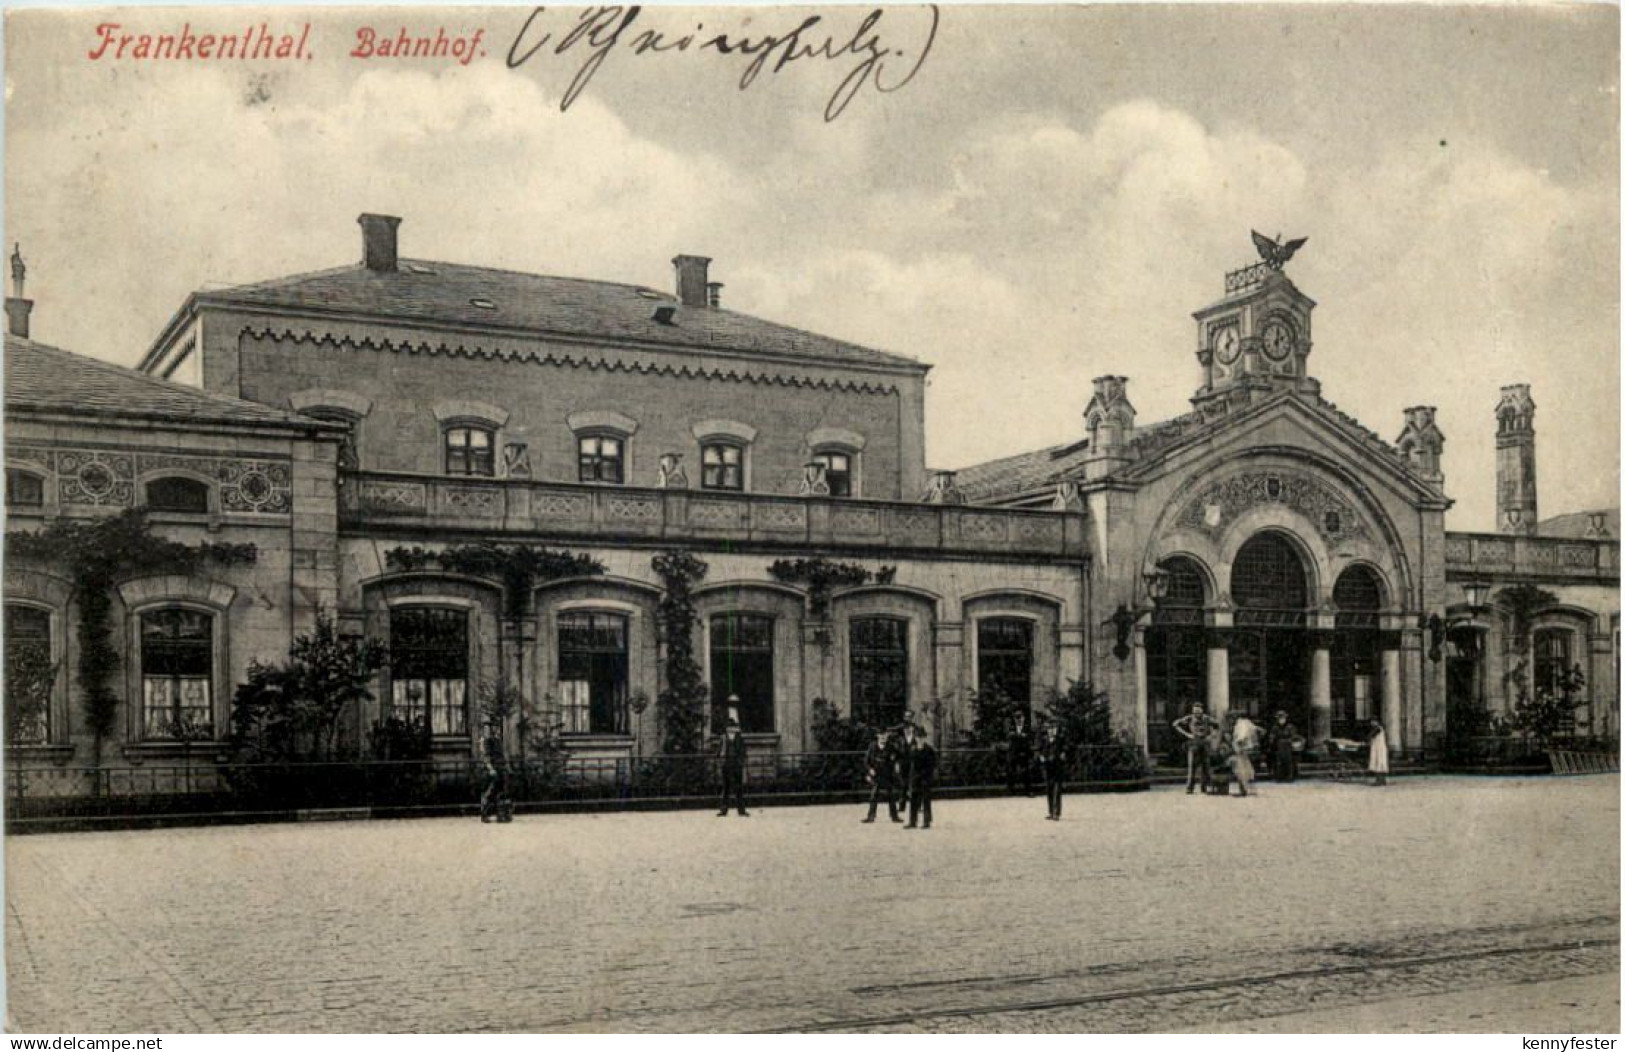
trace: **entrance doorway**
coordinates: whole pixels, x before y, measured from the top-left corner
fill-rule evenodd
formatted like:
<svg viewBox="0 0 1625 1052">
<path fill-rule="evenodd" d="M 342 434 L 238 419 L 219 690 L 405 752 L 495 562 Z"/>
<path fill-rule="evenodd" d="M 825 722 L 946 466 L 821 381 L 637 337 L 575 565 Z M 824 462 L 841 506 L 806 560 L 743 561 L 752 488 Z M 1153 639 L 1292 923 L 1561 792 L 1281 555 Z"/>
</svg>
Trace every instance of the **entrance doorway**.
<svg viewBox="0 0 1625 1052">
<path fill-rule="evenodd" d="M 1231 593 L 1235 608 L 1235 629 L 1229 640 L 1229 665 L 1230 711 L 1247 713 L 1260 723 L 1281 709 L 1303 730 L 1310 725 L 1310 649 L 1307 636 L 1308 576 L 1294 545 L 1277 532 L 1262 532 L 1247 541 L 1238 552 L 1232 566 Z"/>
</svg>

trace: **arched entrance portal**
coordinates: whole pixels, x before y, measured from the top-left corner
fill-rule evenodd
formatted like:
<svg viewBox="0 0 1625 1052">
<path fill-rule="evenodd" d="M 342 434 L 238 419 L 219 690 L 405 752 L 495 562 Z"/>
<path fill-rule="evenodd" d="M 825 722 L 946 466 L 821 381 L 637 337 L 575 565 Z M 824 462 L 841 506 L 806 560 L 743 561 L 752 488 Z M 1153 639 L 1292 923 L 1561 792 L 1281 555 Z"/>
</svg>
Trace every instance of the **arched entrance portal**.
<svg viewBox="0 0 1625 1052">
<path fill-rule="evenodd" d="M 1229 644 L 1229 709 L 1259 718 L 1283 709 L 1300 728 L 1309 727 L 1311 651 L 1308 635 L 1309 577 L 1295 547 L 1279 533 L 1263 532 L 1249 539 L 1239 550 L 1232 564 L 1231 585 L 1235 628 Z"/>
</svg>

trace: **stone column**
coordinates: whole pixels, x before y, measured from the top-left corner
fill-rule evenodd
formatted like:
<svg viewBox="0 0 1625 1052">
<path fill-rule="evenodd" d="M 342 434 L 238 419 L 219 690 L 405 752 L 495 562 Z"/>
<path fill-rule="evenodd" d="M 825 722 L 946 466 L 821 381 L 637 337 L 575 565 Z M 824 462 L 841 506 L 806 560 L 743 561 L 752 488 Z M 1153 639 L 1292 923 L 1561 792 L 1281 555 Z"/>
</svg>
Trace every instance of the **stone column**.
<svg viewBox="0 0 1625 1052">
<path fill-rule="evenodd" d="M 1207 708 L 1210 714 L 1220 719 L 1229 709 L 1229 668 L 1227 640 L 1223 633 L 1210 635 L 1207 653 Z"/>
<path fill-rule="evenodd" d="M 1385 644 L 1381 654 L 1382 688 L 1382 709 L 1380 718 L 1391 743 L 1391 749 L 1397 746 L 1399 741 L 1397 730 L 1400 722 L 1402 707 L 1401 655 L 1398 646 L 1397 633 L 1394 633 L 1391 647 L 1385 633 Z"/>
<path fill-rule="evenodd" d="M 1402 734 L 1398 735 L 1392 730 L 1388 730 L 1391 749 L 1403 748 L 1407 753 L 1422 749 L 1425 745 L 1423 678 L 1426 673 L 1423 633 L 1419 628 L 1407 627 L 1401 633 L 1401 660 L 1403 668 L 1403 679 L 1406 692 L 1401 714 Z"/>
<path fill-rule="evenodd" d="M 1328 640 L 1323 636 L 1317 634 L 1312 655 L 1310 693 L 1310 741 L 1322 742 L 1331 736 L 1332 713 L 1331 707 L 1330 658 Z"/>
</svg>

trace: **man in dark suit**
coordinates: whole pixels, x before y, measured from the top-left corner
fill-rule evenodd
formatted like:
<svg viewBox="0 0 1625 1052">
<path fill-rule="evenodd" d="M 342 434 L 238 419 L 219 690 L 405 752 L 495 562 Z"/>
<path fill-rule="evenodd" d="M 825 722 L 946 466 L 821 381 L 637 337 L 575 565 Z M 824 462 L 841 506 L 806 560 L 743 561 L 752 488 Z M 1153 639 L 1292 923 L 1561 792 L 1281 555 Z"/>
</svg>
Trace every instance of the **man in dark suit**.
<svg viewBox="0 0 1625 1052">
<path fill-rule="evenodd" d="M 1009 795 L 1015 795 L 1019 784 L 1023 794 L 1029 797 L 1033 795 L 1032 784 L 1033 740 L 1026 713 L 1018 713 L 1015 717 L 1007 744 L 1007 779 Z"/>
<path fill-rule="evenodd" d="M 876 819 L 879 801 L 885 799 L 891 822 L 901 822 L 894 790 L 895 774 L 894 752 L 888 731 L 881 729 L 868 747 L 865 758 L 866 777 L 871 789 L 868 814 L 863 823 L 873 823 Z"/>
<path fill-rule="evenodd" d="M 1048 820 L 1060 821 L 1064 786 L 1069 766 L 1069 752 L 1066 740 L 1058 723 L 1051 722 L 1047 725 L 1041 737 L 1038 753 L 1044 776 L 1048 806 Z"/>
<path fill-rule="evenodd" d="M 923 810 L 923 829 L 930 829 L 932 822 L 932 790 L 934 786 L 937 757 L 936 751 L 924 727 L 915 727 L 909 752 L 908 776 L 909 794 L 909 820 L 905 828 L 910 829 L 921 828 L 919 821 Z"/>
<path fill-rule="evenodd" d="M 731 800 L 737 807 L 738 816 L 749 817 L 744 796 L 746 757 L 746 747 L 738 721 L 730 718 L 719 747 L 722 772 L 723 792 L 718 817 L 726 816 Z"/>
</svg>

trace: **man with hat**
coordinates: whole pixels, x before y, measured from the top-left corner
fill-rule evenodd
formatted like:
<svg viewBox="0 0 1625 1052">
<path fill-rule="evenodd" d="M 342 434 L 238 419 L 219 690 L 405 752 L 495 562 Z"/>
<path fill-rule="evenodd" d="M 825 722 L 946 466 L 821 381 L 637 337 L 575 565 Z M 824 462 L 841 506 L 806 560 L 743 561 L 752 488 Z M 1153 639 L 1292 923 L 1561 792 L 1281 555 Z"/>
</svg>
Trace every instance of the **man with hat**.
<svg viewBox="0 0 1625 1052">
<path fill-rule="evenodd" d="M 889 730 L 881 729 L 868 747 L 865 759 L 867 781 L 871 788 L 868 813 L 863 823 L 873 823 L 876 819 L 879 801 L 885 799 L 891 822 L 900 822 L 897 799 L 894 789 L 895 779 L 895 749 L 891 743 Z"/>
<path fill-rule="evenodd" d="M 738 695 L 729 695 L 729 719 L 719 747 L 722 771 L 723 792 L 718 817 L 727 816 L 730 800 L 737 808 L 738 816 L 749 817 L 744 797 L 746 758 L 746 746 L 737 717 L 737 708 L 739 701 Z"/>
</svg>

